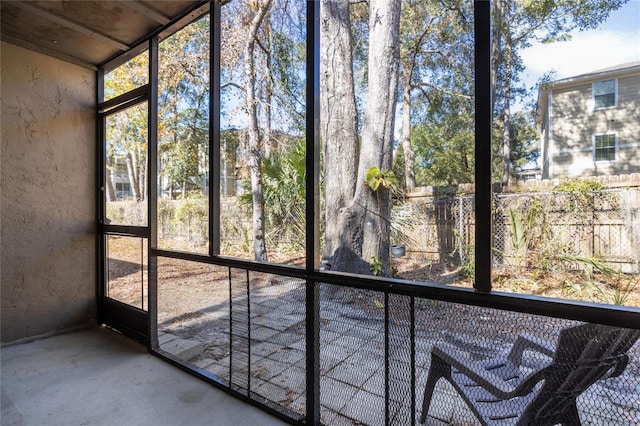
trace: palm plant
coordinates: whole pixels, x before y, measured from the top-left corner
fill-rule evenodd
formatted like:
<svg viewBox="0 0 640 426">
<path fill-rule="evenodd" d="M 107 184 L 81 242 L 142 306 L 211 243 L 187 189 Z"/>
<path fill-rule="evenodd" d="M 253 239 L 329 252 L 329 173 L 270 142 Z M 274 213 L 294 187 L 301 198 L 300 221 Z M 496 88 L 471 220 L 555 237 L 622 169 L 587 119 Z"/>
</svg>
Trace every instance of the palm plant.
<svg viewBox="0 0 640 426">
<path fill-rule="evenodd" d="M 281 248 L 285 245 L 294 250 L 302 249 L 304 245 L 304 236 L 306 231 L 305 208 L 306 149 L 303 138 L 297 138 L 288 146 L 276 152 L 269 157 L 262 160 L 263 189 L 265 204 L 265 212 L 268 246 Z M 246 204 L 251 204 L 251 193 L 246 193 L 240 197 L 240 201 Z"/>
</svg>

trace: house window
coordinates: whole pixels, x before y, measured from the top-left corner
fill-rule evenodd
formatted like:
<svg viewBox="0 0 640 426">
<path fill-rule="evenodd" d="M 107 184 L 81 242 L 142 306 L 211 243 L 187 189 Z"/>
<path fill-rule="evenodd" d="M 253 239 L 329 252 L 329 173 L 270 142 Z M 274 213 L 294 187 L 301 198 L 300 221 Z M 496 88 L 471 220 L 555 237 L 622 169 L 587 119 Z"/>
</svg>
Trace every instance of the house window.
<svg viewBox="0 0 640 426">
<path fill-rule="evenodd" d="M 126 183 L 116 183 L 116 191 L 119 193 L 130 193 L 131 189 L 130 184 Z"/>
<path fill-rule="evenodd" d="M 616 105 L 616 83 L 614 79 L 610 80 L 595 82 L 593 83 L 593 87 L 594 101 L 595 109 L 598 109 L 612 107 Z"/>
<path fill-rule="evenodd" d="M 601 135 L 595 135 L 595 162 L 604 161 L 616 161 L 616 134 L 603 134 Z"/>
</svg>

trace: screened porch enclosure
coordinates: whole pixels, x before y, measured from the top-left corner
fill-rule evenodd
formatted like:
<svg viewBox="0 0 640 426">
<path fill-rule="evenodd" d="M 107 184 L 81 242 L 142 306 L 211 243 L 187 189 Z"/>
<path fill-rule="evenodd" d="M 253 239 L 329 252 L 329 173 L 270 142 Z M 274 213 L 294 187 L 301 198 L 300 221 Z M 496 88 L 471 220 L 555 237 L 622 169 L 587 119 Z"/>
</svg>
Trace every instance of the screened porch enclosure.
<svg viewBox="0 0 640 426">
<path fill-rule="evenodd" d="M 449 107 L 461 109 L 455 125 L 474 129 L 436 137 L 470 138 L 472 169 L 459 171 L 475 182 L 474 194 L 449 203 L 434 200 L 434 237 L 421 206 L 408 204 L 398 194 L 390 159 L 393 136 L 367 106 L 376 102 L 378 114 L 391 99 L 378 94 L 375 74 L 342 87 L 341 43 L 323 45 L 338 27 L 331 21 L 342 13 L 352 13 L 353 36 L 373 50 L 354 55 L 352 65 L 356 71 L 373 73 L 370 62 L 386 72 L 399 73 L 398 64 L 375 55 L 376 27 L 366 26 L 367 8 L 325 9 L 317 2 L 295 3 L 281 1 L 252 3 L 237 2 L 217 3 L 165 38 L 152 37 L 137 49 L 143 53 L 125 61 L 117 59 L 101 68 L 104 90 L 121 94 L 100 104 L 104 135 L 125 134 L 135 124 L 147 130 L 148 149 L 136 175 L 146 183 L 146 197 L 130 197 L 128 204 L 147 212 L 148 224 L 136 221 L 135 208 L 103 208 L 100 219 L 108 250 L 127 237 L 148 246 L 148 254 L 135 254 L 141 272 L 131 288 L 122 282 L 104 295 L 104 321 L 147 341 L 152 353 L 290 422 L 310 424 L 417 424 L 423 419 L 435 424 L 505 424 L 550 422 L 561 423 L 577 418 L 588 424 L 626 424 L 640 421 L 636 307 L 610 305 L 610 293 L 593 305 L 580 294 L 564 292 L 561 299 L 512 285 L 512 294 L 496 291 L 495 269 L 524 281 L 530 272 L 550 282 L 565 272 L 605 288 L 617 276 L 596 262 L 581 270 L 581 244 L 556 242 L 568 214 L 549 204 L 561 220 L 551 219 L 550 242 L 534 246 L 533 207 L 547 203 L 518 195 L 498 214 L 492 188 L 491 150 L 490 71 L 488 60 L 490 23 L 488 3 L 478 2 L 468 9 L 472 23 L 449 15 L 445 28 L 467 44 L 436 40 L 461 63 L 427 61 L 431 77 L 462 91 L 466 97 L 441 99 Z M 632 249 L 623 252 L 628 266 L 618 273 L 618 300 L 636 306 L 632 288 L 636 274 Z M 564 336 L 591 322 L 604 340 L 613 332 L 620 353 L 599 348 L 597 336 L 567 345 Z M 148 121 L 122 123 L 110 117 L 148 105 Z M 345 157 L 375 166 L 354 171 L 353 193 L 341 186 L 353 178 Z M 127 157 L 136 144 L 102 153 L 103 170 L 112 156 Z M 476 399 L 459 389 L 454 377 L 479 369 L 485 373 L 462 380 Z M 448 374 L 437 357 L 445 351 L 457 354 Z M 450 13 L 430 1 L 420 13 Z M 515 359 L 511 351 L 523 341 L 535 342 Z M 351 93 L 355 94 L 353 110 L 335 102 Z M 149 75 L 127 92 L 131 73 Z M 410 254 L 391 256 L 390 246 L 407 245 Z M 553 391 L 547 374 L 568 377 Z M 382 25 L 397 12 L 388 2 Z M 563 363 L 561 354 L 572 357 L 575 371 Z M 535 271 L 536 255 L 550 265 Z M 495 386 L 517 392 L 505 399 Z M 481 377 L 490 383 L 490 391 L 480 391 Z M 435 371 L 443 373 L 443 380 L 427 381 Z M 104 172 L 100 188 L 107 188 L 110 175 Z M 493 371 L 493 360 L 508 359 Z M 436 129 L 414 127 L 427 135 Z M 400 31 L 410 31 L 403 20 Z"/>
<path fill-rule="evenodd" d="M 105 325 L 145 345 L 151 354 L 291 424 L 376 425 L 559 424 L 640 425 L 640 190 L 636 187 L 600 187 L 587 178 L 544 192 L 524 193 L 501 181 L 510 96 L 525 106 L 524 87 L 509 86 L 506 59 L 492 71 L 495 7 L 509 2 L 385 1 L 356 2 L 265 0 L 147 2 L 2 2 L 3 44 L 21 66 L 17 70 L 3 57 L 3 108 L 14 123 L 3 125 L 3 150 L 10 154 L 3 168 L 3 271 L 3 343 L 93 324 Z M 524 161 L 534 161 L 534 118 L 515 110 L 511 116 L 513 149 L 505 174 L 513 179 Z M 620 130 L 612 141 L 628 150 L 638 143 L 624 139 L 630 132 Z M 617 92 L 615 107 L 632 111 L 634 101 Z M 14 81 L 30 90 L 30 105 L 11 86 Z M 49 31 L 29 31 L 31 21 L 55 26 Z M 430 187 L 430 199 L 415 201 L 423 186 Z M 19 53 L 34 48 L 50 57 L 34 53 L 23 61 Z M 58 104 L 84 116 L 59 114 Z M 29 39 L 16 44 L 20 27 Z M 618 110 L 604 112 L 622 123 Z M 35 119 L 26 113 L 43 110 Z"/>
</svg>

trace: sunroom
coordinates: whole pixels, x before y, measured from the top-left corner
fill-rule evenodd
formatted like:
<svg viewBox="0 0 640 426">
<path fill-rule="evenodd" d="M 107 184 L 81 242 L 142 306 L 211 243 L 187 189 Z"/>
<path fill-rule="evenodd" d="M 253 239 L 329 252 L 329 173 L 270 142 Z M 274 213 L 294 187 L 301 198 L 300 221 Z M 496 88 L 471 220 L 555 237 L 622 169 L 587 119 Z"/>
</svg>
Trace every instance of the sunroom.
<svg viewBox="0 0 640 426">
<path fill-rule="evenodd" d="M 151 355 L 291 424 L 640 424 L 640 176 L 593 176 L 554 182 L 515 182 L 516 173 L 536 160 L 536 132 L 526 79 L 536 79 L 527 47 L 544 38 L 545 46 L 586 29 L 604 34 L 611 25 L 638 27 L 638 3 L 569 8 L 560 1 L 539 9 L 512 2 L 405 0 L 334 1 L 242 0 L 208 1 L 2 1 L 2 350 L 96 326 L 141 343 Z M 640 110 L 640 94 L 619 93 L 617 107 L 627 111 Z M 609 110 L 611 122 L 638 119 Z M 560 65 L 536 63 L 545 73 Z"/>
</svg>

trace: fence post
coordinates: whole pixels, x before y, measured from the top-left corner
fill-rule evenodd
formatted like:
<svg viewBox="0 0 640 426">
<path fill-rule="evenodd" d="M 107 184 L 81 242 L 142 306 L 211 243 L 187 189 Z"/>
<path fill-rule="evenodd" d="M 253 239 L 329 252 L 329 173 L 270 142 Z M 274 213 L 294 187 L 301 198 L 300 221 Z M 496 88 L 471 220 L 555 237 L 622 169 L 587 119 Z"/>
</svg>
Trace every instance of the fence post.
<svg viewBox="0 0 640 426">
<path fill-rule="evenodd" d="M 459 195 L 458 200 L 458 240 L 459 252 L 460 264 L 463 265 L 466 263 L 466 259 L 464 257 L 464 252 L 463 245 L 464 241 L 463 234 L 463 217 L 464 213 L 463 208 L 464 207 L 463 202 L 463 197 Z"/>
</svg>

